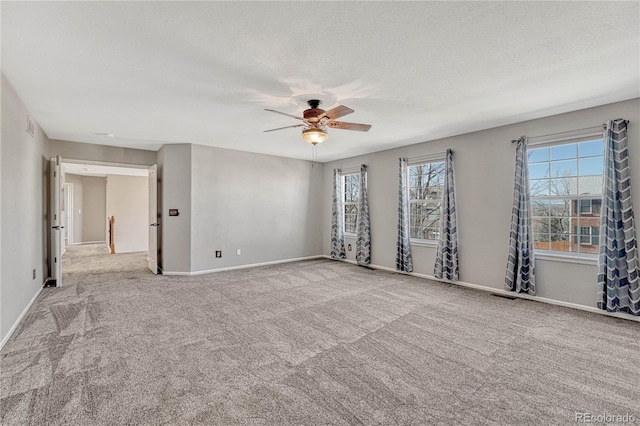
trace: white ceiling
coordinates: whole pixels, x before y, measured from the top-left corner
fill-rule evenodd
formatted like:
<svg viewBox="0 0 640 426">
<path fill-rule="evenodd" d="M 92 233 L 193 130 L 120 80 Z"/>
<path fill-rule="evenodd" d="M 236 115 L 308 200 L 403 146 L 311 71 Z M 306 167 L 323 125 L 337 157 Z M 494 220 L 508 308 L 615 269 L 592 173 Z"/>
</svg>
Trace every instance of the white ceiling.
<svg viewBox="0 0 640 426">
<path fill-rule="evenodd" d="M 640 96 L 640 2 L 156 2 L 2 2 L 2 65 L 4 73 L 50 138 L 155 150 L 165 143 L 194 143 L 310 160 L 312 148 L 300 138 L 300 128 L 263 134 L 264 129 L 296 124 L 296 120 L 262 110 L 267 107 L 299 115 L 309 98 L 322 98 L 325 109 L 341 103 L 356 111 L 342 120 L 374 125 L 369 133 L 329 129 L 329 139 L 318 147 L 318 160 L 327 161 L 632 98 Z"/>
<path fill-rule="evenodd" d="M 65 173 L 88 176 L 106 177 L 108 175 L 146 176 L 148 176 L 148 169 L 138 168 L 131 168 L 114 166 L 110 166 L 94 164 L 68 163 L 63 163 L 62 166 Z"/>
</svg>

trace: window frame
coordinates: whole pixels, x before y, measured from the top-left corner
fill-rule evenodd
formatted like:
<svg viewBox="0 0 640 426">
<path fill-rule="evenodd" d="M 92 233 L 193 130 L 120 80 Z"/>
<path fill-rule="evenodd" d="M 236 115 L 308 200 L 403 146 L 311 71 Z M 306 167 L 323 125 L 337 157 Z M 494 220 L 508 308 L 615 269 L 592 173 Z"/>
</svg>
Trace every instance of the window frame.
<svg viewBox="0 0 640 426">
<path fill-rule="evenodd" d="M 433 201 L 432 199 L 411 199 L 411 167 L 442 163 L 443 165 L 442 173 L 444 176 L 445 170 L 445 155 L 439 155 L 437 156 L 432 156 L 409 160 L 408 164 L 406 177 L 407 181 L 407 198 L 409 206 L 408 213 L 408 217 L 410 225 L 410 243 L 411 245 L 432 247 L 437 245 L 439 236 L 433 239 L 411 237 L 411 205 L 414 204 L 423 203 Z M 440 222 L 442 219 L 442 200 L 438 200 L 439 208 L 438 229 L 440 226 Z M 440 189 L 444 192 L 444 181 Z"/>
<path fill-rule="evenodd" d="M 536 217 L 533 203 L 537 200 L 550 202 L 562 200 L 569 202 L 570 214 L 566 217 L 569 221 L 568 234 L 569 244 L 574 243 L 578 251 L 570 251 L 552 250 L 550 244 L 548 249 L 534 247 L 534 252 L 537 259 L 544 260 L 553 260 L 584 264 L 593 264 L 597 262 L 598 253 L 580 252 L 580 246 L 597 246 L 599 242 L 599 233 L 594 233 L 594 229 L 598 226 L 588 225 L 581 225 L 584 215 L 591 215 L 598 214 L 597 218 L 599 219 L 599 212 L 595 209 L 594 200 L 600 199 L 600 210 L 602 207 L 604 187 L 602 193 L 596 194 L 553 195 L 549 189 L 549 195 L 534 196 L 529 192 L 532 211 L 532 219 Z M 603 182 L 605 177 L 604 164 L 602 175 L 598 174 L 580 175 L 580 160 L 585 159 L 602 157 L 604 162 L 604 149 L 602 154 L 581 156 L 579 144 L 587 142 L 604 142 L 604 135 L 595 133 L 587 135 L 543 142 L 538 144 L 530 144 L 527 148 L 527 156 L 530 150 L 536 150 L 542 148 L 550 148 L 549 157 L 546 161 L 528 162 L 529 172 L 531 164 L 549 164 L 549 176 L 536 180 L 541 181 L 545 179 L 552 180 L 551 171 L 553 162 L 570 161 L 575 159 L 577 168 L 574 176 L 569 176 L 577 180 L 581 177 L 590 176 L 602 176 Z M 576 156 L 568 159 L 551 159 L 551 147 L 576 144 Z M 589 201 L 589 211 L 581 211 L 584 201 Z M 581 227 L 589 228 L 589 234 L 581 234 Z M 554 217 L 549 210 L 548 218 L 564 219 L 565 217 Z M 549 243 L 551 243 L 550 237 L 555 234 L 549 231 L 545 233 L 549 238 Z M 582 237 L 589 237 L 589 243 L 582 243 Z M 575 215 L 571 214 L 574 202 L 576 206 Z M 576 223 L 577 232 L 572 225 L 574 219 Z M 534 243 L 536 240 L 536 232 L 534 231 Z M 529 186 L 529 191 L 532 185 L 530 181 Z"/>
<path fill-rule="evenodd" d="M 347 173 L 343 173 L 341 177 L 341 181 L 343 192 L 342 196 L 343 200 L 343 213 L 344 235 L 350 237 L 355 237 L 357 234 L 357 216 L 359 212 L 358 209 L 358 202 L 359 192 L 361 189 L 360 176 L 360 172 L 351 172 Z M 358 190 L 357 195 L 355 201 L 347 201 L 347 192 L 346 187 L 347 181 L 347 177 L 351 177 L 356 175 L 358 183 Z M 355 228 L 352 232 L 347 230 L 347 206 L 354 206 L 356 211 L 356 219 Z"/>
</svg>

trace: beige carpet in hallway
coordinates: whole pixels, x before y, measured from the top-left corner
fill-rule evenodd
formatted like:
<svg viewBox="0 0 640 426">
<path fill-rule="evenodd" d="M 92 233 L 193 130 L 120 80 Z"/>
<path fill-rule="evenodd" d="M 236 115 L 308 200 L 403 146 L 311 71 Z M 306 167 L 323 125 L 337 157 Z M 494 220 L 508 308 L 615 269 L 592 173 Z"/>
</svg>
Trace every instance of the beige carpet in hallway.
<svg viewBox="0 0 640 426">
<path fill-rule="evenodd" d="M 147 252 L 121 253 L 109 254 L 109 249 L 105 243 L 99 243 L 95 244 L 83 244 L 67 246 L 66 250 L 62 256 L 63 276 L 63 286 L 81 283 L 94 274 L 103 275 L 112 272 L 124 272 L 126 271 L 143 273 L 147 267 Z"/>
</svg>

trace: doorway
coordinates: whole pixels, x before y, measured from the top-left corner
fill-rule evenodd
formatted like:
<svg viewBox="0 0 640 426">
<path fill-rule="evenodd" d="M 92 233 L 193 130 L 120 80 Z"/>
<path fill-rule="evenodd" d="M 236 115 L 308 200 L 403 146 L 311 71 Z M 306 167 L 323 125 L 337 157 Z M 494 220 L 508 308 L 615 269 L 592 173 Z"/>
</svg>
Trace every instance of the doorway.
<svg viewBox="0 0 640 426">
<path fill-rule="evenodd" d="M 58 215 L 53 211 L 53 217 L 60 216 L 59 237 L 61 247 L 55 247 L 61 255 L 61 262 L 57 264 L 63 271 L 57 275 L 56 285 L 73 284 L 78 277 L 84 276 L 88 273 L 111 272 L 141 269 L 146 269 L 150 263 L 150 258 L 156 259 L 157 255 L 156 240 L 150 248 L 149 218 L 158 215 L 155 205 L 151 215 L 150 197 L 156 203 L 156 194 L 150 195 L 150 169 L 155 183 L 155 167 L 90 162 L 78 160 L 59 159 L 58 165 L 60 180 L 56 187 L 60 189 L 59 198 L 63 203 L 54 203 L 53 208 L 60 206 L 61 210 Z"/>
</svg>

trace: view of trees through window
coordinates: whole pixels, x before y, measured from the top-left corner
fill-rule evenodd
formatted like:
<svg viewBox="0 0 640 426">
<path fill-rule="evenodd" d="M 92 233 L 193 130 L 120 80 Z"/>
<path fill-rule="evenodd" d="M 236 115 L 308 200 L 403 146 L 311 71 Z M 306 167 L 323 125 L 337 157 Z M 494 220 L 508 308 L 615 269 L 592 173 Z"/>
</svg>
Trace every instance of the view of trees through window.
<svg viewBox="0 0 640 426">
<path fill-rule="evenodd" d="M 409 165 L 409 190 L 410 224 L 410 237 L 414 239 L 436 240 L 439 236 L 439 232 L 441 212 L 441 203 L 443 191 L 445 165 L 443 161 L 421 164 Z"/>
<path fill-rule="evenodd" d="M 599 235 L 599 221 L 603 190 L 604 144 L 602 139 L 582 142 L 566 143 L 545 147 L 528 149 L 530 189 L 535 249 L 564 252 L 585 253 L 598 253 Z"/>
<path fill-rule="evenodd" d="M 358 210 L 359 184 L 359 174 L 349 174 L 344 176 L 344 193 L 345 197 L 344 201 L 345 211 L 344 209 L 345 219 L 344 221 L 345 225 L 345 233 L 357 233 L 357 214 Z"/>
</svg>

